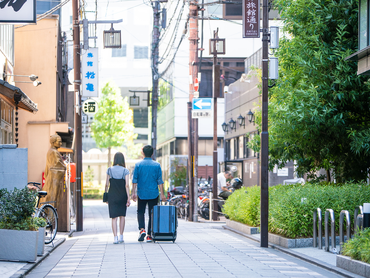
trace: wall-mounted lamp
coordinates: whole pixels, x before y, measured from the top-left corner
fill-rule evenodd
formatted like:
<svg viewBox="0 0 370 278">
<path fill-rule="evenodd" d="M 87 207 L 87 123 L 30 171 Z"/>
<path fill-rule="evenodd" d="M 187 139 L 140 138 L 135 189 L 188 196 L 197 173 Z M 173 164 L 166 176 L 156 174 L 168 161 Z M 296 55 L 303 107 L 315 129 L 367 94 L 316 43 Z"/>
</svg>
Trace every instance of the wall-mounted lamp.
<svg viewBox="0 0 370 278">
<path fill-rule="evenodd" d="M 251 124 L 252 120 L 254 125 L 254 114 L 250 109 L 248 113 L 247 112 L 249 122 L 250 122 Z"/>
<path fill-rule="evenodd" d="M 233 128 L 236 132 L 236 121 L 235 121 L 231 118 L 229 122 L 230 129 L 233 130 Z"/>
<path fill-rule="evenodd" d="M 224 132 L 228 133 L 228 124 L 226 124 L 225 121 L 222 125 L 222 128 Z"/>
<path fill-rule="evenodd" d="M 5 81 L 8 75 L 9 76 L 23 77 L 27 77 L 32 81 L 13 81 L 16 83 L 31 83 L 36 87 L 42 84 L 41 82 L 37 80 L 38 78 L 39 77 L 33 74 L 29 75 L 13 75 L 5 73 L 3 73 L 3 77 Z"/>
<path fill-rule="evenodd" d="M 245 129 L 245 117 L 244 117 L 241 115 L 239 115 L 237 119 L 238 122 L 241 127 L 242 125 Z"/>
</svg>

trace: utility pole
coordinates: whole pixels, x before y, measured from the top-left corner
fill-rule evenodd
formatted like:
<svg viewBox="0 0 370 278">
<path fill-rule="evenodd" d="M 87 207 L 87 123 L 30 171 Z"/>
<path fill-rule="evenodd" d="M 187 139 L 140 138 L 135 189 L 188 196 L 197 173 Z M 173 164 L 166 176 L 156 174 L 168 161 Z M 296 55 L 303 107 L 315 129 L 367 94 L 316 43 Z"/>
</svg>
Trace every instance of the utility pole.
<svg viewBox="0 0 370 278">
<path fill-rule="evenodd" d="M 191 115 L 192 111 L 190 106 L 188 113 L 190 114 L 189 121 L 191 120 L 192 124 L 189 123 L 190 127 L 188 138 L 189 149 L 188 160 L 189 161 L 188 166 L 192 168 L 192 176 L 189 177 L 189 209 L 190 207 L 189 220 L 192 221 L 198 221 L 197 209 L 198 187 L 198 118 L 191 119 Z M 194 0 L 189 2 L 189 76 L 190 80 L 189 89 L 189 101 L 191 105 L 194 97 L 194 81 L 198 76 L 198 4 L 198 0 Z"/>
<path fill-rule="evenodd" d="M 158 93 L 158 85 L 159 81 L 158 64 L 159 51 L 160 23 L 159 24 L 160 18 L 160 1 L 152 1 L 153 13 L 153 27 L 152 50 L 152 87 L 153 85 L 152 92 L 152 135 L 151 133 L 152 139 L 152 146 L 154 150 L 153 155 L 153 159 L 156 160 L 157 132 L 157 115 Z"/>
<path fill-rule="evenodd" d="M 218 204 L 216 199 L 218 195 L 217 192 L 218 191 L 217 168 L 218 161 L 217 154 L 217 98 L 219 94 L 220 90 L 220 67 L 217 61 L 217 46 L 218 32 L 218 28 L 217 31 L 214 31 L 214 40 L 212 41 L 213 45 L 213 102 L 214 106 L 213 113 L 213 186 L 212 190 L 213 194 L 213 201 L 212 208 L 213 206 L 212 216 L 212 220 L 216 221 L 218 219 L 217 210 Z"/>
<path fill-rule="evenodd" d="M 76 186 L 77 184 L 76 193 L 76 205 L 77 209 L 76 218 L 76 231 L 83 231 L 83 208 L 82 185 L 82 139 L 81 106 L 81 101 L 80 86 L 81 82 L 80 65 L 80 39 L 79 4 L 78 0 L 72 0 L 73 24 L 73 49 L 74 71 L 74 82 L 75 104 L 75 149 L 76 171 Z"/>
<path fill-rule="evenodd" d="M 268 0 L 263 0 L 263 12 L 262 45 L 262 115 L 261 150 L 261 171 L 260 175 L 261 193 L 261 211 L 260 222 L 261 220 L 260 229 L 261 236 L 260 247 L 268 247 L 268 227 L 269 197 L 268 190 L 269 192 L 268 183 L 268 113 L 268 51 L 269 33 L 268 10 Z"/>
</svg>

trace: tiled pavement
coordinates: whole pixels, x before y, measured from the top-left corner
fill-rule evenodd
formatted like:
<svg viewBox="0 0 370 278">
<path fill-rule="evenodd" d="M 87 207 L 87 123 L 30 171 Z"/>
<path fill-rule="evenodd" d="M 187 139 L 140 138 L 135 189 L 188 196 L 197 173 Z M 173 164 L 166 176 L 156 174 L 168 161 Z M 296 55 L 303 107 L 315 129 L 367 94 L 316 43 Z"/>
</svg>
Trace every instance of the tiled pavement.
<svg viewBox="0 0 370 278">
<path fill-rule="evenodd" d="M 52 253 L 39 265 L 26 276 L 30 278 L 51 277 L 105 277 L 109 278 L 122 277 L 260 277 L 342 277 L 337 274 L 333 273 L 270 248 L 260 248 L 257 243 L 244 237 L 222 228 L 223 223 L 193 223 L 179 220 L 178 237 L 175 243 L 170 242 L 152 243 L 138 243 L 137 238 L 136 206 L 129 207 L 127 219 L 126 217 L 125 243 L 116 245 L 112 244 L 113 238 L 111 231 L 107 207 L 99 201 L 84 201 L 84 232 L 76 233 Z"/>
</svg>

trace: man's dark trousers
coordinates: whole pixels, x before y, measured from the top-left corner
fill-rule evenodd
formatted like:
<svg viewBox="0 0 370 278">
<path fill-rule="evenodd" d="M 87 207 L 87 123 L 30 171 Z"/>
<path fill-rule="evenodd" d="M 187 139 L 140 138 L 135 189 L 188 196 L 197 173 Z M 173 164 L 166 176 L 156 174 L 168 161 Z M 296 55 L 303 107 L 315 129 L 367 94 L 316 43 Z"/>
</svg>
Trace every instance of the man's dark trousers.
<svg viewBox="0 0 370 278">
<path fill-rule="evenodd" d="M 151 221 L 152 221 L 151 217 L 151 213 L 154 206 L 158 204 L 158 197 L 157 197 L 154 199 L 145 200 L 141 199 L 138 196 L 138 204 L 137 215 L 139 226 L 139 230 L 144 229 L 145 229 L 145 210 L 148 203 L 149 214 L 149 218 L 147 234 L 151 236 Z"/>
</svg>

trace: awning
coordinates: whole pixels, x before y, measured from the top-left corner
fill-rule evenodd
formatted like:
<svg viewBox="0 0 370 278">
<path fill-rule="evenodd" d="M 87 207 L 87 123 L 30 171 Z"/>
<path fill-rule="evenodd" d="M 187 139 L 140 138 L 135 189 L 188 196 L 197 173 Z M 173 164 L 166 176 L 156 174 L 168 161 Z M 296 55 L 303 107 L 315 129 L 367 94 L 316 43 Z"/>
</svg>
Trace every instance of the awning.
<svg viewBox="0 0 370 278">
<path fill-rule="evenodd" d="M 36 112 L 38 111 L 37 104 L 36 104 L 19 88 L 10 84 L 4 80 L 0 80 L 0 94 L 5 97 L 8 101 L 15 104 L 15 99 L 20 98 L 20 100 L 18 106 L 21 109 L 31 112 Z"/>
<path fill-rule="evenodd" d="M 345 61 L 349 60 L 353 61 L 357 61 L 365 57 L 370 55 L 370 46 L 369 46 L 360 50 L 345 58 Z"/>
</svg>

